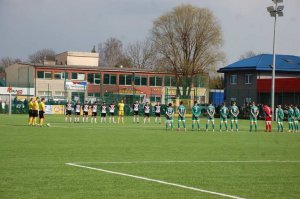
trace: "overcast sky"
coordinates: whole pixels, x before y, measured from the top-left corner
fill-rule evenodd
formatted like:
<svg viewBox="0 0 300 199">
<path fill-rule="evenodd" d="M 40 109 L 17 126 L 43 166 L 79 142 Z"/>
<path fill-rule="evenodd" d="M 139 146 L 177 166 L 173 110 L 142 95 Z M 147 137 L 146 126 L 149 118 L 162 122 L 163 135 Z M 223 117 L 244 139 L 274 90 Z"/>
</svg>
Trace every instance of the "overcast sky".
<svg viewBox="0 0 300 199">
<path fill-rule="evenodd" d="M 28 56 L 40 49 L 47 48 L 52 49 L 58 53 L 65 51 L 90 51 L 94 45 L 98 45 L 99 42 L 103 42 L 110 37 L 115 37 L 121 40 L 124 45 L 140 40 L 144 40 L 148 36 L 154 20 L 175 7 L 184 3 L 189 3 L 195 6 L 208 8 L 212 10 L 221 25 L 223 33 L 224 43 L 223 49 L 227 57 L 226 65 L 236 61 L 240 55 L 248 51 L 253 51 L 257 53 L 272 53 L 273 30 L 274 18 L 270 17 L 266 10 L 267 6 L 273 5 L 272 0 L 154 0 L 0 0 L 0 58 L 7 56 L 26 60 Z M 283 54 L 291 54 L 300 56 L 300 0 L 284 0 L 284 12 L 285 16 L 277 19 L 277 52 Z"/>
</svg>

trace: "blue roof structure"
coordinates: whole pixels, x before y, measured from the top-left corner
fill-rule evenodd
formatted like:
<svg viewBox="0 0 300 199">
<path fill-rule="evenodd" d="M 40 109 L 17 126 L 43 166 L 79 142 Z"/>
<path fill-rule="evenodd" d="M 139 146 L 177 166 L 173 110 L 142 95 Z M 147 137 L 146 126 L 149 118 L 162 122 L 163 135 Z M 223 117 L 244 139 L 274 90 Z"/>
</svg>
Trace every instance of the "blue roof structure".
<svg viewBox="0 0 300 199">
<path fill-rule="evenodd" d="M 273 55 L 271 54 L 261 54 L 242 60 L 238 61 L 227 66 L 219 69 L 218 72 L 223 73 L 240 70 L 246 70 L 267 71 L 272 71 Z M 278 55 L 280 54 L 276 55 L 276 72 L 300 72 L 300 58 L 299 56 L 287 55 Z"/>
</svg>

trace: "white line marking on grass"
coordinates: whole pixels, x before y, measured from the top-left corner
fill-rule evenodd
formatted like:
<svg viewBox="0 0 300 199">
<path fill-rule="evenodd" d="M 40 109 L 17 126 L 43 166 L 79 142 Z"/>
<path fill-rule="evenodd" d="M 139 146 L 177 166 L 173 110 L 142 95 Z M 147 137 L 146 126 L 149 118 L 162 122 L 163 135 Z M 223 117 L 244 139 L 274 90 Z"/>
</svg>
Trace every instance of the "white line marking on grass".
<svg viewBox="0 0 300 199">
<path fill-rule="evenodd" d="M 295 160 L 240 160 L 242 161 L 236 160 L 222 160 L 218 161 L 218 160 L 207 161 L 203 160 L 204 161 L 124 161 L 116 162 L 118 161 L 110 162 L 78 162 L 73 164 L 144 164 L 163 163 L 300 163 L 300 159 L 299 161 Z"/>
<path fill-rule="evenodd" d="M 174 183 L 172 183 L 160 180 L 153 179 L 145 177 L 128 174 L 104 169 L 91 167 L 73 163 L 66 163 L 67 165 L 77 167 L 94 170 L 112 174 L 117 175 L 119 175 L 134 178 L 147 181 L 154 182 L 167 185 L 173 186 L 196 191 L 220 196 L 229 198 L 238 199 L 246 199 L 244 198 L 232 195 L 210 191 L 193 187 L 191 187 Z"/>
</svg>

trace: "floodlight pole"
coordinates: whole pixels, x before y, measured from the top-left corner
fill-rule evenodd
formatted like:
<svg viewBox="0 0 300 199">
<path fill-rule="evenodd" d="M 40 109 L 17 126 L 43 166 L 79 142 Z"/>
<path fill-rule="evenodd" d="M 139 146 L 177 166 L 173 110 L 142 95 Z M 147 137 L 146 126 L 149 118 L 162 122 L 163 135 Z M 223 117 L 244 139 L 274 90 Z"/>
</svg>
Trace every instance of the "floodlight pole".
<svg viewBox="0 0 300 199">
<path fill-rule="evenodd" d="M 272 120 L 275 121 L 274 112 L 275 114 L 275 81 L 276 75 L 275 77 L 276 60 L 275 48 L 276 40 L 276 26 L 277 14 L 275 14 L 274 26 L 273 41 L 273 54 L 272 71 L 272 78 L 271 95 L 271 100 L 272 116 Z M 277 10 L 277 2 L 276 0 L 275 6 L 275 10 Z"/>
<path fill-rule="evenodd" d="M 283 16 L 283 12 L 282 11 L 284 7 L 285 6 L 279 6 L 278 8 L 278 3 L 282 3 L 284 1 L 282 0 L 271 0 L 275 3 L 275 7 L 271 6 L 267 8 L 267 9 L 271 16 L 275 18 L 274 23 L 273 42 L 273 53 L 272 72 L 272 81 L 271 94 L 271 98 L 272 116 L 272 120 L 275 120 L 275 116 L 274 118 L 275 112 L 275 83 L 276 75 L 275 77 L 276 63 L 276 55 L 275 51 L 276 37 L 276 27 L 277 15 L 279 16 Z"/>
</svg>

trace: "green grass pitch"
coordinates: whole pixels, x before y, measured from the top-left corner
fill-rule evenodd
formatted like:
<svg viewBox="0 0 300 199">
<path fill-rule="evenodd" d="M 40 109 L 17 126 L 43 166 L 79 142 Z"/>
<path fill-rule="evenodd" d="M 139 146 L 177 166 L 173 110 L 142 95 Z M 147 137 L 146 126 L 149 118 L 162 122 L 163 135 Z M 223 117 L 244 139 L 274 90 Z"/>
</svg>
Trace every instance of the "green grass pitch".
<svg viewBox="0 0 300 199">
<path fill-rule="evenodd" d="M 90 199 L 102 198 L 113 199 L 138 199 L 142 198 L 153 199 L 200 199 L 216 199 L 229 197 L 197 191 L 198 189 L 235 196 L 239 198 L 281 199 L 300 198 L 300 133 L 292 133 L 277 133 L 277 127 L 273 123 L 273 133 L 263 133 L 264 125 L 263 121 L 259 121 L 259 132 L 249 133 L 249 121 L 240 120 L 240 132 L 218 132 L 220 122 L 216 120 L 216 132 L 203 132 L 205 119 L 201 121 L 201 131 L 191 131 L 191 121 L 188 117 L 188 132 L 166 131 L 164 124 L 154 124 L 153 117 L 150 124 L 132 124 L 132 117 L 125 117 L 125 125 L 111 124 L 100 124 L 98 119 L 98 124 L 82 123 L 77 124 L 64 122 L 63 116 L 45 116 L 51 127 L 40 128 L 27 126 L 27 115 L 0 115 L 0 199 Z M 160 183 L 102 171 L 102 170 L 137 176 L 194 188 L 195 190 Z M 84 167 L 69 166 L 65 163 L 75 163 Z"/>
</svg>

